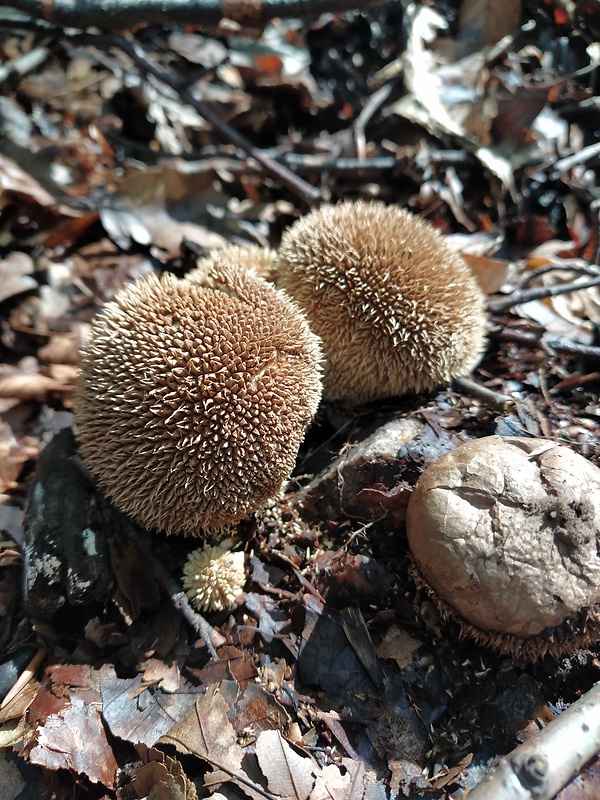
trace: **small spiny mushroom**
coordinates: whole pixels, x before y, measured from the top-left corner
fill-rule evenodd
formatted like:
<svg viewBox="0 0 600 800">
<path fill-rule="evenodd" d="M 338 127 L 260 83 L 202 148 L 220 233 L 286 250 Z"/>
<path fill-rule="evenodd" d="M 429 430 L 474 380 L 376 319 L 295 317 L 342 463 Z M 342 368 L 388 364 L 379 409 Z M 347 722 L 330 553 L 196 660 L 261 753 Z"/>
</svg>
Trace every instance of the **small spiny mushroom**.
<svg viewBox="0 0 600 800">
<path fill-rule="evenodd" d="M 193 606 L 199 613 L 226 610 L 233 606 L 237 597 L 242 593 L 246 579 L 243 552 L 230 550 L 231 540 L 218 545 L 195 549 L 189 555 L 183 569 L 183 588 Z"/>
<path fill-rule="evenodd" d="M 75 397 L 75 427 L 83 459 L 103 490 L 118 507 L 144 526 L 166 532 L 196 535 L 234 523 L 254 512 L 279 492 L 291 473 L 307 425 L 316 411 L 321 394 L 319 341 L 296 306 L 269 283 L 224 263 L 214 267 L 215 288 L 201 287 L 166 275 L 160 281 L 154 276 L 123 288 L 96 319 L 83 357 Z"/>
<path fill-rule="evenodd" d="M 432 389 L 471 372 L 484 348 L 486 325 L 483 297 L 470 270 L 458 254 L 448 247 L 433 226 L 397 206 L 359 200 L 321 207 L 295 222 L 282 236 L 274 280 L 302 307 L 314 332 L 322 339 L 325 361 L 324 398 L 352 404 Z"/>
<path fill-rule="evenodd" d="M 197 260 L 195 269 L 187 273 L 186 278 L 189 282 L 201 285 L 212 285 L 211 274 L 216 265 L 226 264 L 242 271 L 267 280 L 271 279 L 276 256 L 276 251 L 256 245 L 249 244 L 241 245 L 230 244 L 221 249 L 213 251 L 208 256 Z"/>
</svg>

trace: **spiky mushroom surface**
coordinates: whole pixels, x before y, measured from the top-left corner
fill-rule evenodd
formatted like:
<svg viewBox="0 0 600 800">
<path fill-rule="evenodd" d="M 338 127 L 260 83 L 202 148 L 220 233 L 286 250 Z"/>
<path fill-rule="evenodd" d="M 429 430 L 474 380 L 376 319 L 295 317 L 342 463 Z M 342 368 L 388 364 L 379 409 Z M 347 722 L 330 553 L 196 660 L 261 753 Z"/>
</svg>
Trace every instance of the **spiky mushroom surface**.
<svg viewBox="0 0 600 800">
<path fill-rule="evenodd" d="M 217 264 L 225 264 L 266 280 L 271 279 L 276 256 L 276 251 L 256 245 L 249 244 L 243 245 L 230 244 L 223 248 L 212 252 L 206 257 L 198 260 L 195 268 L 186 275 L 187 280 L 195 284 L 213 286 L 212 272 Z"/>
<path fill-rule="evenodd" d="M 536 438 L 490 436 L 464 444 L 439 459 L 422 474 L 411 496 L 407 511 L 407 534 L 418 583 L 426 589 L 444 613 L 458 621 L 464 633 L 500 651 L 531 660 L 548 652 L 554 655 L 566 654 L 600 637 L 600 469 L 567 447 Z"/>
<path fill-rule="evenodd" d="M 192 605 L 199 612 L 227 610 L 233 606 L 236 599 L 243 590 L 246 579 L 244 563 L 244 553 L 240 551 L 232 552 L 229 545 L 223 543 L 219 545 L 196 549 L 190 553 L 183 570 L 183 587 Z"/>
<path fill-rule="evenodd" d="M 472 371 L 484 347 L 486 326 L 483 297 L 467 264 L 447 246 L 434 228 L 398 206 L 358 200 L 322 207 L 295 222 L 283 235 L 274 279 L 304 310 L 314 332 L 322 338 L 325 360 L 324 397 L 352 404 L 435 388 Z"/>
<path fill-rule="evenodd" d="M 124 288 L 96 319 L 83 358 L 75 396 L 75 426 L 83 459 L 103 490 L 120 509 L 148 528 L 194 535 L 239 521 L 279 492 L 293 468 L 300 443 L 320 400 L 320 345 L 301 313 L 283 294 L 262 280 L 222 264 L 215 274 L 215 288 L 200 287 L 167 275 L 160 281 L 155 276 Z"/>
</svg>

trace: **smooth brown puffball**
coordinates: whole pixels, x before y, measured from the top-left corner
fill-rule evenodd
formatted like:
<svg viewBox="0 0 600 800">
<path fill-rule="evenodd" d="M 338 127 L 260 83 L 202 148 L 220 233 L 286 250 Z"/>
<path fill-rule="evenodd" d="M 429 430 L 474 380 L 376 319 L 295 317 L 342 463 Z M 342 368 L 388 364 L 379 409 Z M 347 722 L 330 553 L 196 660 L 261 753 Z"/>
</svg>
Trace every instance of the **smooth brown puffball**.
<svg viewBox="0 0 600 800">
<path fill-rule="evenodd" d="M 424 472 L 413 491 L 407 511 L 407 534 L 418 582 L 426 588 L 441 609 L 459 622 L 464 633 L 503 652 L 531 659 L 548 652 L 558 655 L 600 638 L 600 469 L 567 447 L 536 438 L 490 436 L 464 444 L 442 457 Z"/>
<path fill-rule="evenodd" d="M 470 270 L 457 253 L 450 249 L 432 226 L 399 207 L 359 200 L 321 207 L 295 222 L 282 236 L 275 281 L 302 307 L 314 332 L 322 339 L 325 361 L 324 398 L 352 404 L 432 389 L 471 372 L 484 348 L 486 325 L 483 297 Z"/>
<path fill-rule="evenodd" d="M 212 272 L 216 265 L 226 264 L 242 271 L 267 280 L 271 279 L 276 256 L 276 251 L 256 245 L 250 244 L 240 245 L 230 244 L 225 247 L 211 252 L 207 257 L 198 259 L 196 267 L 186 275 L 186 280 L 199 285 L 213 285 Z"/>
<path fill-rule="evenodd" d="M 101 487 L 120 509 L 148 528 L 195 535 L 239 521 L 279 492 L 290 475 L 305 429 L 316 411 L 321 394 L 319 341 L 293 303 L 267 282 L 224 265 L 215 272 L 215 288 L 200 287 L 167 275 L 160 280 L 153 276 L 123 289 L 95 320 L 76 388 L 75 423 L 82 456 Z"/>
</svg>

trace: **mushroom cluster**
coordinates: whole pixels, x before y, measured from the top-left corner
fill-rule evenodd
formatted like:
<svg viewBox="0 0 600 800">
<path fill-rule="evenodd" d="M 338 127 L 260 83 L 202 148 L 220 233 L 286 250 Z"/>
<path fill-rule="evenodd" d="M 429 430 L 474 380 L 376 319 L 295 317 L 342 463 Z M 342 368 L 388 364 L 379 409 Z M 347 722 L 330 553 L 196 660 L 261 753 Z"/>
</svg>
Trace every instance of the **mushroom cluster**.
<svg viewBox="0 0 600 800">
<path fill-rule="evenodd" d="M 450 248 L 432 226 L 398 206 L 359 200 L 321 207 L 295 222 L 283 235 L 275 272 L 277 285 L 285 290 L 304 311 L 314 332 L 322 339 L 325 361 L 324 398 L 352 404 L 432 389 L 472 371 L 484 347 L 486 326 L 483 297 L 467 264 Z"/>
<path fill-rule="evenodd" d="M 204 287 L 166 275 L 160 280 L 153 276 L 122 289 L 95 320 L 89 342 L 84 352 L 76 390 L 75 425 L 83 459 L 105 493 L 122 510 L 143 525 L 169 533 L 200 534 L 241 520 L 279 492 L 291 473 L 305 429 L 315 413 L 321 394 L 320 343 L 295 305 L 271 285 L 253 275 L 217 261 L 211 270 L 213 287 Z"/>
<path fill-rule="evenodd" d="M 424 472 L 414 488 L 407 510 L 407 533 L 417 581 L 429 593 L 444 615 L 454 617 L 465 634 L 502 652 L 533 659 L 547 652 L 559 656 L 600 637 L 600 469 L 567 447 L 541 439 L 491 436 L 464 444 L 442 457 Z"/>
</svg>

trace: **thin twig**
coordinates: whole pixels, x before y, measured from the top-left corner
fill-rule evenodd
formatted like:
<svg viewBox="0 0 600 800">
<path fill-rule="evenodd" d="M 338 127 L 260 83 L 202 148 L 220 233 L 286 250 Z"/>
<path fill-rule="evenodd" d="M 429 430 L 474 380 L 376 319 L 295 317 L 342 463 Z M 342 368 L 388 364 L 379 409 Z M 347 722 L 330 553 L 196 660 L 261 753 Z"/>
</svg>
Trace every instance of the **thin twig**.
<svg viewBox="0 0 600 800">
<path fill-rule="evenodd" d="M 527 289 L 514 291 L 506 297 L 497 299 L 492 299 L 488 300 L 488 310 L 493 313 L 497 313 L 508 309 L 512 307 L 536 300 L 551 297 L 595 287 L 600 286 L 600 274 L 598 276 L 585 281 L 567 283 L 546 287 L 547 286 L 534 287 Z"/>
<path fill-rule="evenodd" d="M 150 565 L 154 575 L 168 595 L 174 607 L 183 617 L 206 645 L 212 659 L 218 662 L 219 658 L 215 649 L 215 641 L 218 646 L 224 642 L 223 637 L 199 614 L 193 610 L 186 595 L 167 569 L 156 555 L 148 535 L 134 526 L 127 518 L 115 509 L 111 510 L 118 515 L 120 523 L 130 540 Z"/>
<path fill-rule="evenodd" d="M 339 157 L 332 157 L 326 154 L 311 153 L 305 154 L 288 152 L 279 156 L 279 160 L 291 166 L 298 172 L 310 173 L 316 171 L 345 172 L 372 171 L 378 172 L 392 170 L 398 167 L 398 162 L 394 156 L 378 156 L 367 158 Z"/>
<path fill-rule="evenodd" d="M 122 36 L 116 36 L 115 44 L 130 56 L 137 64 L 174 90 L 225 138 L 234 145 L 256 160 L 264 169 L 279 180 L 285 186 L 309 205 L 313 205 L 322 201 L 321 191 L 296 175 L 284 165 L 267 155 L 233 127 L 226 123 L 207 105 L 202 101 L 195 98 L 189 89 L 180 90 L 170 75 L 158 65 L 149 59 L 139 45 L 132 40 Z"/>
<path fill-rule="evenodd" d="M 47 652 L 45 648 L 40 648 L 32 658 L 25 669 L 7 694 L 0 705 L 0 708 L 5 708 L 24 688 L 34 677 L 39 667 L 44 660 Z"/>
<path fill-rule="evenodd" d="M 195 109 L 221 136 L 259 163 L 263 169 L 277 179 L 292 192 L 310 206 L 320 203 L 323 199 L 320 190 L 293 173 L 288 167 L 276 160 L 256 146 L 252 142 L 223 120 L 204 102 L 194 97 L 193 93 L 187 88 L 182 89 L 176 77 L 163 69 L 147 55 L 137 42 L 128 36 L 117 34 L 104 35 L 84 34 L 77 34 L 72 37 L 74 41 L 97 46 L 105 46 L 117 48 L 126 53 L 141 70 L 152 75 L 173 91 L 185 102 Z"/>
<path fill-rule="evenodd" d="M 564 174 L 569 171 L 572 167 L 585 162 L 593 158 L 600 156 L 600 143 L 596 143 L 583 148 L 578 152 L 559 160 L 554 163 L 550 176 L 553 179 L 559 178 Z"/>
<path fill-rule="evenodd" d="M 38 68 L 48 57 L 51 52 L 49 48 L 42 44 L 14 60 L 0 67 L 0 82 L 4 82 L 13 74 L 22 77 L 26 74 Z"/>
<path fill-rule="evenodd" d="M 366 158 L 366 135 L 365 130 L 368 123 L 381 106 L 390 96 L 392 89 L 392 83 L 390 82 L 382 86 L 371 95 L 354 122 L 353 127 L 355 137 L 357 157 L 363 160 Z"/>
<path fill-rule="evenodd" d="M 518 287 L 521 290 L 525 289 L 532 281 L 543 275 L 557 271 L 570 272 L 593 276 L 597 276 L 599 273 L 597 265 L 577 264 L 572 264 L 566 263 L 564 264 L 549 264 L 531 271 L 527 271 L 519 282 Z"/>
<path fill-rule="evenodd" d="M 512 412 L 516 406 L 516 401 L 512 398 L 508 396 L 494 391 L 466 377 L 454 379 L 453 388 L 458 390 L 474 398 L 482 401 L 486 406 L 507 414 Z"/>
<path fill-rule="evenodd" d="M 592 345 L 587 345 L 574 342 L 565 342 L 549 339 L 547 334 L 524 331 L 508 327 L 500 329 L 493 329 L 489 331 L 489 338 L 496 341 L 512 342 L 529 348 L 543 347 L 548 353 L 566 355 L 586 361 L 600 361 L 600 347 Z"/>
<path fill-rule="evenodd" d="M 582 768 L 600 749 L 600 681 L 548 725 L 502 759 L 469 794 L 469 800 L 551 800 Z"/>
</svg>

